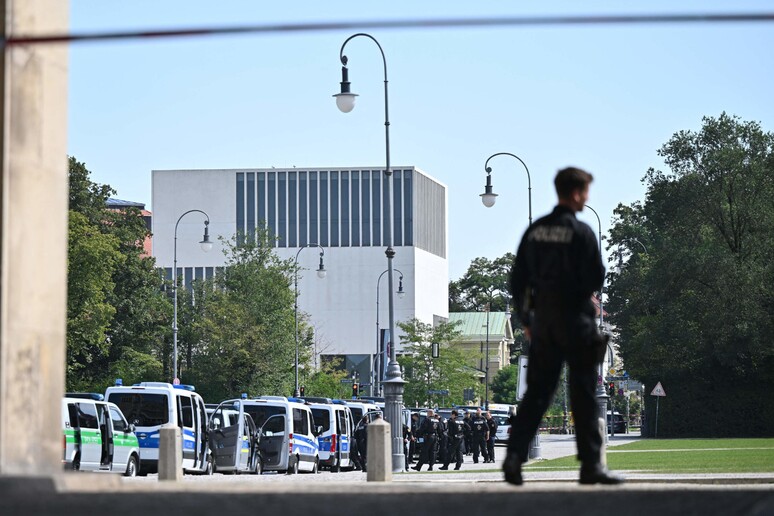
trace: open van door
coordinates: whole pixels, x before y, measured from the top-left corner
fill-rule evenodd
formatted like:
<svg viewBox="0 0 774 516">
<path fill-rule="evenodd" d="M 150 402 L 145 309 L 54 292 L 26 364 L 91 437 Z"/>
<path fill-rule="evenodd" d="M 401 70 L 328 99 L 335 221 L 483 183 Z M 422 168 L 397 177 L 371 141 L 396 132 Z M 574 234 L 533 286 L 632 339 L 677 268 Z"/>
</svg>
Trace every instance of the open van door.
<svg viewBox="0 0 774 516">
<path fill-rule="evenodd" d="M 277 466 L 282 463 L 283 454 L 287 454 L 288 450 L 289 436 L 286 430 L 288 426 L 285 414 L 277 414 L 268 418 L 261 427 L 259 448 L 262 461 L 264 467 L 268 467 Z"/>
<path fill-rule="evenodd" d="M 219 405 L 211 416 L 208 427 L 208 435 L 210 448 L 214 458 L 215 469 L 222 471 L 233 471 L 237 469 L 242 446 L 243 424 L 243 418 L 239 407 L 232 402 L 226 402 Z"/>
</svg>

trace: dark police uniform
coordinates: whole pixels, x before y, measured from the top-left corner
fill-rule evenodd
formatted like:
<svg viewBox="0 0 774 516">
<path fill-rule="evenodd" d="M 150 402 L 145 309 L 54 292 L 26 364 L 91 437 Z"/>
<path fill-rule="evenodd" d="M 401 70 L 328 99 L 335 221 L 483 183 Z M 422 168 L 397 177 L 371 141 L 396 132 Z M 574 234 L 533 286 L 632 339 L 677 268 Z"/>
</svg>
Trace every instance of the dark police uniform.
<svg viewBox="0 0 774 516">
<path fill-rule="evenodd" d="M 486 420 L 488 425 L 489 433 L 489 438 L 487 442 L 488 457 L 488 461 L 493 463 L 495 459 L 495 443 L 498 424 L 493 416 Z"/>
<path fill-rule="evenodd" d="M 452 460 L 456 460 L 455 470 L 459 470 L 463 461 L 462 447 L 465 437 L 471 430 L 470 426 L 466 423 L 464 419 L 458 416 L 454 419 L 449 419 L 447 423 L 449 444 L 445 461 L 444 466 L 440 468 L 446 470 Z"/>
<path fill-rule="evenodd" d="M 429 464 L 429 470 L 432 471 L 435 460 L 435 449 L 440 431 L 440 424 L 437 418 L 426 417 L 419 427 L 418 436 L 423 438 L 423 442 L 421 448 L 420 458 L 417 464 L 413 469 L 419 471 L 425 462 Z"/>
<path fill-rule="evenodd" d="M 605 272 L 596 238 L 591 228 L 578 220 L 570 208 L 558 204 L 550 214 L 538 220 L 528 228 L 519 246 L 510 280 L 511 290 L 521 322 L 531 330 L 526 394 L 513 421 L 508 447 L 509 456 L 514 453 L 522 463 L 527 460 L 529 445 L 538 428 L 540 420 L 551 402 L 564 361 L 568 362 L 570 394 L 575 423 L 579 460 L 585 464 L 599 464 L 602 438 L 599 428 L 595 394 L 598 375 L 597 349 L 599 338 L 595 324 L 595 309 L 591 301 L 592 294 L 601 289 Z"/>
<path fill-rule="evenodd" d="M 488 426 L 486 420 L 483 415 L 480 416 L 472 415 L 470 425 L 472 429 L 472 442 L 473 462 L 478 464 L 479 450 L 483 457 L 484 462 L 488 462 L 489 456 L 487 446 L 487 438 Z"/>
</svg>

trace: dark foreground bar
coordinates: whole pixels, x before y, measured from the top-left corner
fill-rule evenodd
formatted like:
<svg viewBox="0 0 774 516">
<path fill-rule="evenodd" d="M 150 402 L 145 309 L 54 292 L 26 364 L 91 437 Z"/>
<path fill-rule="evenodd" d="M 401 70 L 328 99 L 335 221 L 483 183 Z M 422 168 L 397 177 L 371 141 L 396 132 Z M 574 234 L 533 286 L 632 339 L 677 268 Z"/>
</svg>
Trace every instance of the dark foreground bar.
<svg viewBox="0 0 774 516">
<path fill-rule="evenodd" d="M 596 516 L 729 515 L 774 516 L 774 484 L 730 486 L 659 484 L 629 484 L 624 487 L 582 487 L 577 485 L 537 484 L 515 488 L 499 483 L 464 483 L 372 484 L 354 483 L 306 485 L 299 483 L 284 485 L 239 486 L 228 489 L 189 485 L 181 489 L 174 485 L 161 485 L 152 489 L 121 485 L 116 490 L 87 492 L 58 491 L 52 479 L 0 477 L 0 516 L 28 515 L 191 516 L 279 515 L 338 516 L 412 516 L 462 514 L 466 516 L 483 515 L 592 515 Z"/>
</svg>

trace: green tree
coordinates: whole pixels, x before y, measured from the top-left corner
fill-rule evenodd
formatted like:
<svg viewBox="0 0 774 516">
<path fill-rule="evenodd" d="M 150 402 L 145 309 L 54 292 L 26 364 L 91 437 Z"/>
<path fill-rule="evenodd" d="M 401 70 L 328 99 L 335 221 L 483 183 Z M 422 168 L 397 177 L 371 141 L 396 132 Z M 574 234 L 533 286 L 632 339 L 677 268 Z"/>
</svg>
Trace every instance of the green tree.
<svg viewBox="0 0 774 516">
<path fill-rule="evenodd" d="M 66 381 L 68 390 L 88 389 L 101 379 L 94 365 L 109 350 L 109 342 L 106 337 L 109 324 L 115 313 L 115 308 L 107 302 L 108 294 L 113 290 L 112 272 L 122 261 L 122 256 L 119 252 L 117 240 L 110 235 L 103 234 L 80 213 L 70 211 L 69 218 L 67 326 L 67 376 Z"/>
<path fill-rule="evenodd" d="M 480 354 L 467 352 L 454 345 L 461 335 L 457 322 L 453 323 L 440 322 L 436 327 L 414 319 L 398 324 L 405 334 L 401 338 L 405 354 L 397 359 L 405 372 L 404 378 L 407 382 L 404 392 L 404 399 L 407 406 L 419 405 L 424 406 L 445 403 L 464 404 L 463 389 L 474 388 L 478 394 L 484 390 L 478 379 L 476 370 L 470 366 L 478 359 Z M 449 390 L 449 396 L 434 395 L 427 394 L 429 390 Z M 432 343 L 439 343 L 439 358 L 432 358 Z"/>
<path fill-rule="evenodd" d="M 321 365 L 320 370 L 316 371 L 306 378 L 304 383 L 306 396 L 337 398 L 346 397 L 348 392 L 351 388 L 351 384 L 342 384 L 341 380 L 347 378 L 347 371 L 341 367 L 342 359 L 338 357 L 331 360 L 323 360 Z"/>
<path fill-rule="evenodd" d="M 492 380 L 491 385 L 491 390 L 494 403 L 502 403 L 515 404 L 518 385 L 518 366 L 512 364 L 505 367 L 498 371 Z"/>
<path fill-rule="evenodd" d="M 269 233 L 259 232 L 254 239 L 240 239 L 240 244 L 236 245 L 236 238 L 223 243 L 227 265 L 211 289 L 205 289 L 196 303 L 200 316 L 191 320 L 192 334 L 202 342 L 193 344 L 191 379 L 207 399 L 224 399 L 246 391 L 252 395 L 271 394 L 290 394 L 293 390 L 295 351 L 294 307 L 292 282 L 294 271 L 294 260 L 280 260 L 269 244 Z M 306 332 L 305 327 L 300 325 L 299 332 Z M 309 356 L 308 349 L 304 349 L 304 357 Z M 183 340 L 183 348 L 190 345 Z"/>
<path fill-rule="evenodd" d="M 514 255 L 507 252 L 504 256 L 491 260 L 484 257 L 475 258 L 464 275 L 458 280 L 449 282 L 449 312 L 481 311 L 489 302 L 491 311 L 498 312 L 506 311 L 506 307 L 509 303 L 510 297 L 507 289 L 509 273 L 514 260 Z"/>
<path fill-rule="evenodd" d="M 659 436 L 688 436 L 767 435 L 774 422 L 774 400 L 763 395 L 774 380 L 774 352 L 770 337 L 774 331 L 774 232 L 774 134 L 765 132 L 757 122 L 746 122 L 724 113 L 717 118 L 705 117 L 700 131 L 678 131 L 659 151 L 670 171 L 649 170 L 644 180 L 648 187 L 645 202 L 617 207 L 609 245 L 618 261 L 618 268 L 609 275 L 609 301 L 606 305 L 618 333 L 621 353 L 628 371 L 650 388 L 660 380 L 668 394 L 659 411 Z M 648 397 L 646 410 L 653 415 L 652 397 Z M 655 418 L 647 418 L 651 426 Z"/>
<path fill-rule="evenodd" d="M 171 304 L 161 290 L 162 280 L 151 257 L 144 255 L 143 243 L 149 232 L 138 209 L 108 210 L 105 202 L 116 192 L 108 185 L 100 185 L 90 180 L 90 173 L 85 164 L 69 157 L 69 201 L 71 213 L 70 237 L 71 252 L 68 282 L 70 290 L 76 292 L 88 288 L 88 277 L 95 274 L 107 274 L 111 280 L 103 288 L 103 301 L 106 307 L 107 324 L 98 342 L 93 342 L 88 357 L 78 357 L 79 344 L 74 334 L 68 337 L 68 374 L 80 371 L 88 364 L 88 374 L 81 373 L 68 380 L 68 387 L 86 390 L 101 391 L 117 377 L 123 378 L 127 383 L 145 380 L 170 379 L 163 375 L 162 363 L 168 356 L 171 314 Z M 106 259 L 95 266 L 77 262 L 75 246 L 89 246 L 91 241 L 110 241 L 119 256 L 114 260 Z M 91 318 L 85 307 L 71 298 L 67 308 L 72 320 L 78 317 Z M 89 225 L 88 231 L 81 230 L 84 223 Z M 100 319 L 91 319 L 92 323 L 105 322 Z"/>
</svg>

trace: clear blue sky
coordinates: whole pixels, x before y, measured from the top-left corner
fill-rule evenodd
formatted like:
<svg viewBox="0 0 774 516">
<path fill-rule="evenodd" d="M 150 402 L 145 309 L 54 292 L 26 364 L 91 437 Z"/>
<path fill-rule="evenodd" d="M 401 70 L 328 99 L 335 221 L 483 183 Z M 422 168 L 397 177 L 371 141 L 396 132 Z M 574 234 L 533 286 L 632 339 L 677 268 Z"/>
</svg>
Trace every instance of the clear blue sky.
<svg viewBox="0 0 774 516">
<path fill-rule="evenodd" d="M 584 167 L 596 176 L 589 203 L 600 214 L 603 234 L 609 229 L 614 206 L 643 199 L 645 190 L 641 180 L 649 167 L 665 168 L 656 151 L 677 131 L 699 129 L 702 116 L 725 112 L 761 122 L 765 130 L 774 131 L 774 75 L 771 54 L 774 43 L 774 22 L 764 23 L 456 29 L 371 30 L 386 53 L 389 80 L 392 164 L 417 166 L 448 186 L 449 216 L 449 259 L 451 280 L 461 276 L 475 256 L 494 258 L 514 250 L 528 219 L 526 173 L 515 159 L 500 156 L 492 161 L 495 191 L 500 194 L 495 208 L 485 209 L 479 199 L 485 180 L 484 161 L 495 152 L 512 152 L 531 168 L 533 217 L 549 212 L 555 201 L 551 180 L 557 169 L 569 165 Z M 360 37 L 346 46 L 353 92 L 361 94 L 354 112 L 339 113 L 331 96 L 338 91 L 340 78 L 339 48 L 352 31 L 324 32 L 191 38 L 130 42 L 79 43 L 70 47 L 69 120 L 69 153 L 87 164 L 95 181 L 112 185 L 119 198 L 151 204 L 151 169 L 267 167 L 378 166 L 384 165 L 384 106 L 381 57 L 374 43 Z M 72 32 L 363 20 L 508 16 L 762 12 L 774 10 L 769 0 L 615 2 L 605 1 L 501 2 L 402 1 L 378 2 L 134 1 L 71 0 Z M 588 211 L 578 216 L 597 230 L 597 219 Z"/>
</svg>

